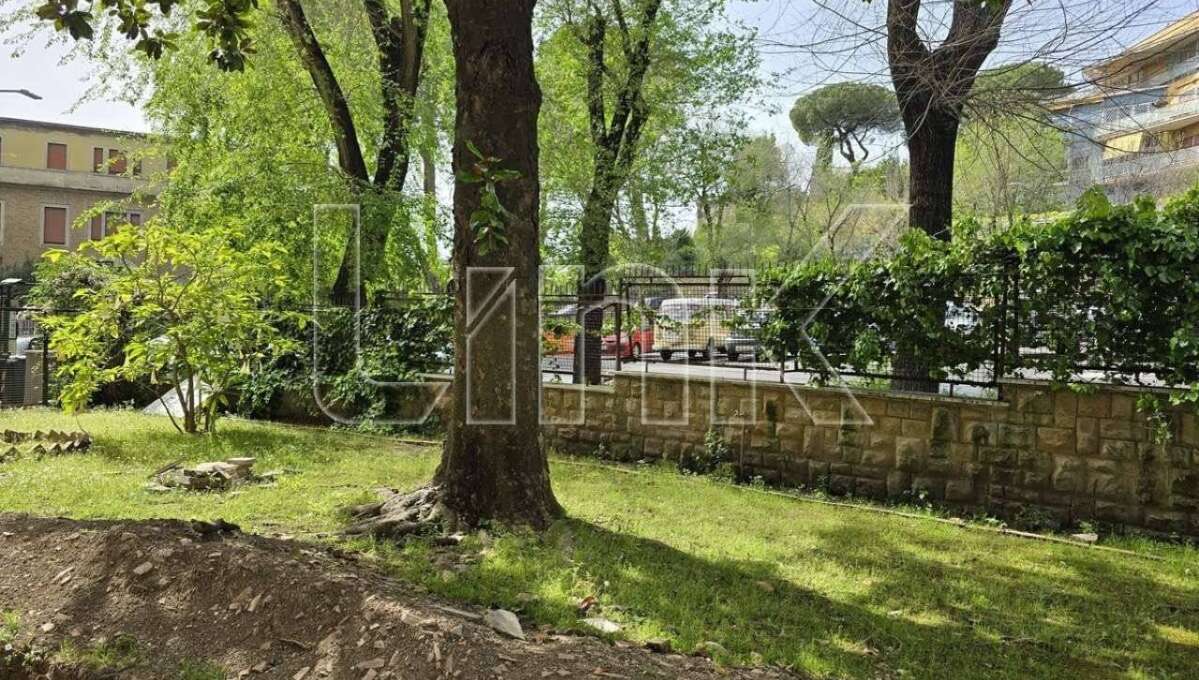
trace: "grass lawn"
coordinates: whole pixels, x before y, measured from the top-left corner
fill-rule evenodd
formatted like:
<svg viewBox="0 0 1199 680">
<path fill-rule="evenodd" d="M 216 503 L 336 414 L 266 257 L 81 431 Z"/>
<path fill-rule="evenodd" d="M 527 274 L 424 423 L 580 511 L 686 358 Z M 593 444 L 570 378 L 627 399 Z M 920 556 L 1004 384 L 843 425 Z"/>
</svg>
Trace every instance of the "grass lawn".
<svg viewBox="0 0 1199 680">
<path fill-rule="evenodd" d="M 932 522 L 809 503 L 698 479 L 655 468 L 636 473 L 558 457 L 552 463 L 555 490 L 571 516 L 542 537 L 506 533 L 487 546 L 472 538 L 463 548 L 481 556 L 466 572 L 450 576 L 430 561 L 432 549 L 421 543 L 399 549 L 362 542 L 352 544 L 398 574 L 450 597 L 518 610 L 528 622 L 578 629 L 576 605 L 586 595 L 598 596 L 605 617 L 621 623 L 628 639 L 670 638 L 676 649 L 689 650 L 706 640 L 722 644 L 731 663 L 781 663 L 818 677 L 891 678 L 1199 678 L 1199 551 L 1145 541 L 1120 545 L 1165 558 L 1161 561 L 1004 536 Z M 97 413 L 72 418 L 48 411 L 0 412 L 0 429 L 88 429 L 97 441 L 89 454 L 0 464 L 0 510 L 86 518 L 224 518 L 253 531 L 310 535 L 339 527 L 338 507 L 370 499 L 375 486 L 416 487 L 434 472 L 438 450 L 356 435 L 227 420 L 215 438 L 178 436 L 166 420 L 123 412 Z M 282 468 L 289 472 L 274 486 L 248 487 L 227 494 L 155 493 L 142 489 L 152 471 L 180 457 L 194 463 L 238 455 L 256 455 L 258 471 Z"/>
</svg>

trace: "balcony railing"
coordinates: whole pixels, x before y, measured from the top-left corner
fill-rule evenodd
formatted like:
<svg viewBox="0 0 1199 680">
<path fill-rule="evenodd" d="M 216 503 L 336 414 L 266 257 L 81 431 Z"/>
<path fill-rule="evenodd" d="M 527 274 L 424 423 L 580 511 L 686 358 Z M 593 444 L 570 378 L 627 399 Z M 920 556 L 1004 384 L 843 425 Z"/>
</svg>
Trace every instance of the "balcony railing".
<svg viewBox="0 0 1199 680">
<path fill-rule="evenodd" d="M 130 194 L 139 189 L 147 188 L 146 178 L 73 171 L 64 171 L 14 166 L 0 166 L 0 183 L 48 188 L 68 189 L 123 194 Z"/>
<path fill-rule="evenodd" d="M 1101 171 L 1103 181 L 1110 181 L 1136 174 L 1149 174 L 1173 168 L 1199 164 L 1199 146 L 1182 149 L 1152 153 L 1138 153 L 1103 163 Z"/>
<path fill-rule="evenodd" d="M 1169 104 L 1159 106 L 1156 102 L 1147 102 L 1134 105 L 1123 105 L 1109 104 L 1098 113 L 1096 122 L 1095 135 L 1101 137 L 1109 137 L 1118 134 L 1152 130 L 1172 122 L 1199 116 L 1199 92 L 1191 92 L 1173 97 Z"/>
</svg>

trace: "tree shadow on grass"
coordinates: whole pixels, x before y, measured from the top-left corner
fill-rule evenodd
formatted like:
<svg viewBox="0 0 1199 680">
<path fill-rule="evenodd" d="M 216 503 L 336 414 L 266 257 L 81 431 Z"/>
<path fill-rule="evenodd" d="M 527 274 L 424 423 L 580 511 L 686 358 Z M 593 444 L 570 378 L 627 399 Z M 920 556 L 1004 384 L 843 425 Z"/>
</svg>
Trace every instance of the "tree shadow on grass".
<svg viewBox="0 0 1199 680">
<path fill-rule="evenodd" d="M 130 428 L 121 430 L 120 435 L 110 436 L 103 432 L 95 433 L 94 454 L 115 462 L 161 465 L 178 460 L 188 463 L 218 460 L 243 456 L 259 458 L 264 462 L 277 464 L 279 460 L 301 458 L 317 462 L 328 462 L 330 451 L 355 449 L 354 443 L 336 437 L 336 433 L 294 431 L 242 421 L 226 420 L 221 422 L 214 434 L 186 434 L 176 431 L 164 417 L 147 427 L 144 421 L 133 421 Z"/>
<path fill-rule="evenodd" d="M 543 537 L 497 544 L 495 554 L 451 583 L 434 589 L 491 606 L 522 607 L 533 619 L 578 628 L 577 600 L 593 587 L 605 609 L 599 615 L 619 620 L 634 637 L 670 637 L 677 649 L 686 652 L 710 639 L 727 649 L 735 662 L 748 662 L 756 651 L 768 663 L 786 665 L 815 676 L 872 678 L 883 677 L 947 678 L 1114 677 L 1126 668 L 1148 668 L 1152 674 L 1177 673 L 1199 661 L 1191 649 L 1184 654 L 1169 646 L 1138 648 L 1136 640 L 1102 650 L 1101 645 L 1114 636 L 1151 634 L 1143 624 L 1121 621 L 1120 603 L 1130 592 L 1185 602 L 1195 594 L 1168 589 L 1132 569 L 1105 565 L 1083 553 L 1067 556 L 1065 569 L 1078 573 L 1072 581 L 1046 584 L 1041 575 L 1005 565 L 1002 556 L 951 567 L 922 553 L 949 549 L 946 541 L 933 541 L 914 550 L 868 527 L 821 536 L 821 549 L 855 589 L 827 593 L 798 586 L 776 562 L 731 558 L 705 559 L 654 540 L 615 532 L 581 520 L 564 520 Z M 1090 593 L 1085 585 L 1096 578 L 1109 580 L 1106 588 Z"/>
<path fill-rule="evenodd" d="M 1162 635 L 1161 625 L 1196 633 L 1199 629 L 1199 589 L 1175 585 L 1186 580 L 1178 567 L 1127 556 L 1007 538 L 985 542 L 963 530 L 888 526 L 888 530 L 846 522 L 842 527 L 818 532 L 826 556 L 846 573 L 875 575 L 854 600 L 874 607 L 908 609 L 922 617 L 945 621 L 942 631 L 974 665 L 990 669 L 990 677 L 1124 677 L 1141 671 L 1152 677 L 1186 677 L 1199 667 L 1199 646 L 1187 646 Z"/>
</svg>

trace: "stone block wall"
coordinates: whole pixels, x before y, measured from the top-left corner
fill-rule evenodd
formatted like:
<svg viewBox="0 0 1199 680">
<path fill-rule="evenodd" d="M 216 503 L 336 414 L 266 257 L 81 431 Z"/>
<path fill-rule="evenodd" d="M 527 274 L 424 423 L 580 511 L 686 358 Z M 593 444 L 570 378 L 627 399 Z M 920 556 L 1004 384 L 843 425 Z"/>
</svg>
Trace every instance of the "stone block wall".
<svg viewBox="0 0 1199 680">
<path fill-rule="evenodd" d="M 832 492 L 882 499 L 921 495 L 938 502 L 1006 517 L 1036 512 L 1064 523 L 1095 520 L 1145 528 L 1157 532 L 1199 535 L 1199 429 L 1193 409 L 1170 412 L 1168 441 L 1157 442 L 1146 414 L 1136 412 L 1137 393 L 1115 388 L 1084 395 L 1033 383 L 1005 384 L 1005 400 L 996 401 L 722 381 L 685 380 L 680 377 L 619 373 L 611 386 L 546 385 L 542 401 L 547 442 L 564 450 L 593 454 L 602 446 L 607 455 L 623 459 L 673 459 L 704 445 L 708 430 L 715 430 L 725 441 L 743 474 L 763 477 L 768 483 L 825 488 Z"/>
</svg>

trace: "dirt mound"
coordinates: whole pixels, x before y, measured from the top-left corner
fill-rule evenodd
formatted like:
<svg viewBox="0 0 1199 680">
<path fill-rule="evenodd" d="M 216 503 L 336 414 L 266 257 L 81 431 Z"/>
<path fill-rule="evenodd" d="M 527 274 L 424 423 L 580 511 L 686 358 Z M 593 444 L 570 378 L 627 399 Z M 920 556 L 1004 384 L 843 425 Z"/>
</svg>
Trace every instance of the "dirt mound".
<svg viewBox="0 0 1199 680">
<path fill-rule="evenodd" d="M 43 677 L 196 678 L 242 677 L 308 680 L 319 678 L 387 679 L 460 678 L 768 678 L 795 677 L 772 669 L 739 670 L 719 669 L 706 659 L 654 653 L 593 638 L 531 633 L 525 641 L 507 638 L 481 622 L 482 611 L 449 605 L 384 575 L 333 548 L 241 534 L 223 526 L 175 521 L 92 522 L 0 515 L 0 610 L 18 613 L 0 620 L 0 634 L 7 630 L 9 652 L 0 651 L 0 676 L 7 678 Z M 44 660 L 47 649 L 65 663 L 49 664 Z M 88 671 L 105 665 L 109 672 Z"/>
</svg>

